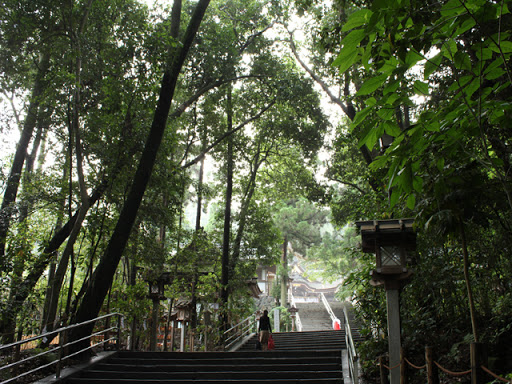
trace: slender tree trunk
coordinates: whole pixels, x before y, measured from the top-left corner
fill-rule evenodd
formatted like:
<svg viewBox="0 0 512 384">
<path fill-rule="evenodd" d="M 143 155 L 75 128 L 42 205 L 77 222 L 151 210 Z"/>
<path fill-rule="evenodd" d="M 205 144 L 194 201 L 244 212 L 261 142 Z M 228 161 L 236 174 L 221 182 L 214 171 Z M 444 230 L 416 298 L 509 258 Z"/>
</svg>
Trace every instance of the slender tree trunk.
<svg viewBox="0 0 512 384">
<path fill-rule="evenodd" d="M 473 294 L 469 271 L 469 255 L 467 246 L 465 230 L 465 226 L 461 217 L 459 220 L 459 228 L 461 239 L 461 243 L 463 255 L 464 273 L 468 297 L 470 313 L 473 334 L 475 343 L 479 343 L 479 336 L 476 315 L 477 317 L 476 311 Z"/>
<path fill-rule="evenodd" d="M 195 229 L 197 235 L 201 229 L 201 221 L 203 189 L 204 167 L 204 156 L 200 162 L 198 178 L 197 197 L 196 218 Z M 193 275 L 192 279 L 191 298 L 191 305 L 192 309 L 191 324 L 192 329 L 197 329 L 197 320 L 198 318 L 196 309 L 197 307 L 197 297 L 196 292 L 198 281 L 199 280 L 197 263 L 195 263 Z M 206 135 L 207 134 L 203 133 L 202 138 L 202 150 L 206 149 Z M 196 250 L 196 252 L 200 250 Z"/>
<path fill-rule="evenodd" d="M 81 322 L 92 319 L 98 315 L 108 290 L 111 284 L 120 259 L 126 245 L 145 191 L 151 175 L 166 126 L 170 107 L 179 75 L 210 0 L 199 0 L 192 15 L 182 43 L 177 45 L 175 54 L 169 69 L 165 72 L 159 98 L 151 128 L 141 158 L 126 201 L 122 209 L 117 223 L 108 245 L 96 268 L 90 285 L 77 311 L 76 322 Z M 91 334 L 94 325 L 78 328 L 72 332 L 71 339 L 76 340 Z M 180 21 L 174 18 L 170 25 L 175 25 Z M 181 4 L 180 0 L 175 0 L 175 4 Z"/>
<path fill-rule="evenodd" d="M 288 275 L 288 256 L 287 252 L 288 246 L 288 239 L 286 235 L 285 235 L 283 243 L 282 265 L 283 273 L 282 271 L 281 282 L 281 306 L 286 307 L 287 303 L 287 297 Z"/>
<path fill-rule="evenodd" d="M 25 161 L 27 153 L 27 149 L 37 122 L 37 117 L 42 95 L 45 87 L 44 78 L 50 66 L 50 53 L 49 49 L 45 49 L 37 66 L 38 70 L 35 80 L 26 117 L 20 139 L 18 143 L 3 198 L 2 204 L 0 210 L 0 274 L 5 271 L 7 261 L 5 253 L 7 234 L 8 233 L 20 182 L 21 174 Z"/>
<path fill-rule="evenodd" d="M 231 216 L 232 193 L 233 185 L 233 168 L 234 164 L 233 155 L 233 135 L 230 135 L 227 140 L 227 146 L 226 161 L 227 165 L 226 182 L 226 188 L 224 218 L 224 229 L 223 238 L 222 261 L 221 290 L 222 314 L 222 330 L 225 331 L 228 329 L 228 301 L 229 297 L 230 257 L 230 238 Z M 231 84 L 228 85 L 227 104 L 227 117 L 228 125 L 227 130 L 230 131 L 233 125 L 232 118 L 232 89 Z"/>
</svg>

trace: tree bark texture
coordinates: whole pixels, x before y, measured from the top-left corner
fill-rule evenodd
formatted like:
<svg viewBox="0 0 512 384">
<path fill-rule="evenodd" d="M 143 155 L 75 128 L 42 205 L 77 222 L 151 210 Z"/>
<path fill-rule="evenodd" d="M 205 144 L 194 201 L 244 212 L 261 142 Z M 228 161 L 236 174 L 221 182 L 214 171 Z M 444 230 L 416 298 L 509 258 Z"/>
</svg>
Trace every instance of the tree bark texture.
<svg viewBox="0 0 512 384">
<path fill-rule="evenodd" d="M 128 195 L 109 243 L 94 272 L 92 280 L 77 311 L 76 318 L 77 323 L 92 319 L 98 315 L 105 297 L 111 284 L 120 259 L 126 245 L 145 191 L 152 172 L 167 123 L 170 107 L 179 75 L 186 58 L 209 3 L 209 0 L 199 0 L 196 6 L 190 21 L 182 43 L 177 47 L 170 66 L 163 76 L 159 98 L 152 124 L 140 161 Z M 77 328 L 71 335 L 71 339 L 76 340 L 91 334 L 94 325 Z M 180 20 L 174 20 L 170 23 L 173 25 Z M 174 4 L 181 4 L 180 0 L 176 0 Z"/>
<path fill-rule="evenodd" d="M 229 135 L 227 143 L 227 149 L 226 160 L 227 164 L 226 185 L 226 192 L 224 218 L 224 229 L 223 238 L 222 261 L 221 288 L 222 313 L 222 330 L 226 331 L 228 327 L 227 309 L 229 294 L 230 257 L 229 256 L 230 247 L 231 207 L 232 200 L 233 178 L 233 136 Z M 228 85 L 227 106 L 227 117 L 228 125 L 227 129 L 229 132 L 232 128 L 232 110 L 231 85 Z"/>
</svg>

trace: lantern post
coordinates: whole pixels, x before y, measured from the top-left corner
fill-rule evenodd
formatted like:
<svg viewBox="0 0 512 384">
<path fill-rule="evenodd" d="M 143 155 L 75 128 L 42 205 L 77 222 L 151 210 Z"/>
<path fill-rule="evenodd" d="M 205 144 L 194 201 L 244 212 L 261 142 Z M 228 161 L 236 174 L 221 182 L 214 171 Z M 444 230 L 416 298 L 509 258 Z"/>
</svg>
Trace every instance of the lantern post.
<svg viewBox="0 0 512 384">
<path fill-rule="evenodd" d="M 361 221 L 355 222 L 362 236 L 362 251 L 368 253 L 374 253 L 376 257 L 376 268 L 372 273 L 371 284 L 375 286 L 383 285 L 386 291 L 388 332 L 388 343 L 390 374 L 390 384 L 400 384 L 400 361 L 401 339 L 400 312 L 400 290 L 411 276 L 413 271 L 407 267 L 408 252 L 416 250 L 416 235 L 413 228 L 414 219 L 397 219 L 395 220 L 381 220 Z"/>
<path fill-rule="evenodd" d="M 164 292 L 165 288 L 164 286 L 165 282 L 162 278 L 158 278 L 160 279 L 148 281 L 149 287 L 149 298 L 153 301 L 152 314 L 152 320 L 150 338 L 150 351 L 156 351 L 157 339 L 157 331 L 159 323 L 159 318 L 160 300 L 165 300 Z"/>
<path fill-rule="evenodd" d="M 292 325 L 292 332 L 295 332 L 296 330 L 296 317 L 298 310 L 295 306 L 293 306 L 289 309 L 290 317 L 291 315 Z"/>
</svg>

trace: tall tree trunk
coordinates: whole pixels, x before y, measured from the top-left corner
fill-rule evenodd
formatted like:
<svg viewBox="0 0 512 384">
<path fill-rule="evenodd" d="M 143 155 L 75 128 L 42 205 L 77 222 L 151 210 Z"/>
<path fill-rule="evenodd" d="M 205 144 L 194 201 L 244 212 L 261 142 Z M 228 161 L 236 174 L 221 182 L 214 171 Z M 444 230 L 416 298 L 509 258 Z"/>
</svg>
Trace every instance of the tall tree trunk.
<svg viewBox="0 0 512 384">
<path fill-rule="evenodd" d="M 241 244 L 247 220 L 247 216 L 249 212 L 249 209 L 256 186 L 256 179 L 259 169 L 263 163 L 265 156 L 262 159 L 260 148 L 262 147 L 258 144 L 258 149 L 255 155 L 251 172 L 250 177 L 243 195 L 243 197 L 239 217 L 237 232 L 232 249 L 233 249 L 230 262 L 230 273 L 233 273 L 240 258 Z"/>
<path fill-rule="evenodd" d="M 477 344 L 479 341 L 479 336 L 476 315 L 477 317 L 473 294 L 470 276 L 469 271 L 469 255 L 466 238 L 465 230 L 465 226 L 462 218 L 459 218 L 459 230 L 461 238 L 461 243 L 463 255 L 464 273 L 469 305 L 471 322 L 474 340 Z"/>
<path fill-rule="evenodd" d="M 283 269 L 281 277 L 281 306 L 286 307 L 287 305 L 287 298 L 288 276 L 288 256 L 287 252 L 288 246 L 288 239 L 286 235 L 285 235 L 283 243 L 282 264 L 282 269 Z"/>
<path fill-rule="evenodd" d="M 201 222 L 202 204 L 203 190 L 204 168 L 204 156 L 200 162 L 198 177 L 197 197 L 196 218 L 195 229 L 197 235 L 201 229 Z M 193 268 L 193 272 L 191 294 L 191 309 L 192 307 L 191 325 L 192 329 L 197 329 L 197 322 L 198 318 L 197 313 L 197 298 L 196 291 L 199 278 L 198 272 L 197 261 Z M 204 151 L 207 145 L 206 140 L 206 130 L 203 130 L 202 137 L 202 151 Z M 200 251 L 197 248 L 196 252 Z"/>
<path fill-rule="evenodd" d="M 18 143 L 3 198 L 2 204 L 0 210 L 0 274 L 6 270 L 6 265 L 7 261 L 5 256 L 6 242 L 12 216 L 20 182 L 21 174 L 25 161 L 27 153 L 27 149 L 36 125 L 40 102 L 45 87 L 44 78 L 50 66 L 50 49 L 44 49 L 37 67 L 38 69 L 35 79 L 28 109 L 20 139 Z"/>
<path fill-rule="evenodd" d="M 128 195 L 109 243 L 95 270 L 91 283 L 78 309 L 76 316 L 76 322 L 81 322 L 92 319 L 97 316 L 110 286 L 122 254 L 126 245 L 145 191 L 153 169 L 166 126 L 169 111 L 180 72 L 191 46 L 209 3 L 209 0 L 199 0 L 192 15 L 182 45 L 178 44 L 175 50 L 172 62 L 163 79 L 158 102 L 149 134 L 134 178 Z M 94 325 L 77 328 L 72 332 L 71 339 L 76 340 L 91 334 Z M 173 18 L 170 25 L 179 25 L 179 18 Z M 173 7 L 181 4 L 181 0 L 175 0 Z"/>
<path fill-rule="evenodd" d="M 228 310 L 229 288 L 230 266 L 230 238 L 231 216 L 232 193 L 233 185 L 233 168 L 234 164 L 233 153 L 233 135 L 230 135 L 227 140 L 227 144 L 226 161 L 227 165 L 226 178 L 226 192 L 225 199 L 224 222 L 222 257 L 221 293 L 222 311 L 222 330 L 225 331 L 228 329 Z M 228 86 L 227 99 L 227 130 L 230 131 L 233 125 L 232 118 L 232 87 L 230 83 Z"/>
</svg>

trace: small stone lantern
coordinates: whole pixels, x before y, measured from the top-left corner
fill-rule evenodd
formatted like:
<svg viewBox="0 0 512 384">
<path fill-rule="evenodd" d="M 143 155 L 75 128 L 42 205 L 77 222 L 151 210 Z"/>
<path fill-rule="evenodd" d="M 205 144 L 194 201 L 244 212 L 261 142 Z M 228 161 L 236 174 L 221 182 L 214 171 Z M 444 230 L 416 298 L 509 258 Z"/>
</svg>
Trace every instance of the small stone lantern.
<svg viewBox="0 0 512 384">
<path fill-rule="evenodd" d="M 363 252 L 376 254 L 376 268 L 372 273 L 371 285 L 384 285 L 386 290 L 389 358 L 389 366 L 394 367 L 390 371 L 390 384 L 400 384 L 400 354 L 401 346 L 400 305 L 400 289 L 412 274 L 407 264 L 407 254 L 416 248 L 416 235 L 413 227 L 414 219 L 397 219 L 395 220 L 377 220 L 356 222 L 356 226 L 360 229 Z"/>
<path fill-rule="evenodd" d="M 299 310 L 294 306 L 293 305 L 290 309 L 289 307 L 289 311 L 292 321 L 292 332 L 295 332 L 296 330 L 296 316 Z"/>
</svg>

